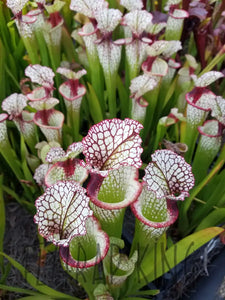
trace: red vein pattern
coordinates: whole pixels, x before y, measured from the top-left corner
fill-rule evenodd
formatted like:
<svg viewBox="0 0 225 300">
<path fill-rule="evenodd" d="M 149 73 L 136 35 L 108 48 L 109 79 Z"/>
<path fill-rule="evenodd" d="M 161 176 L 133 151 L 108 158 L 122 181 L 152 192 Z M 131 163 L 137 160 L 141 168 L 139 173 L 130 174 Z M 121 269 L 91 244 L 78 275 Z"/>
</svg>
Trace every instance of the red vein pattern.
<svg viewBox="0 0 225 300">
<path fill-rule="evenodd" d="M 191 165 L 187 164 L 183 157 L 178 155 L 174 152 L 170 150 L 157 150 L 152 156 L 152 162 L 146 167 L 145 171 L 145 175 L 143 179 L 148 185 L 148 189 L 154 191 L 158 197 L 162 197 L 166 196 L 167 199 L 176 200 L 184 200 L 185 197 L 189 196 L 189 191 L 194 185 L 194 177 L 191 170 Z"/>
<path fill-rule="evenodd" d="M 34 222 L 38 224 L 39 232 L 42 236 L 56 245 L 68 246 L 70 241 L 74 236 L 86 234 L 85 222 L 88 217 L 92 216 L 93 213 L 88 206 L 89 200 L 85 193 L 85 189 L 74 182 L 66 181 L 61 181 L 46 189 L 45 193 L 36 200 L 35 204 L 37 209 L 37 213 L 34 217 Z"/>
<path fill-rule="evenodd" d="M 47 88 L 52 88 L 54 84 L 54 80 L 52 79 L 56 76 L 55 75 L 51 68 L 44 66 L 42 66 L 37 64 L 35 65 L 29 65 L 25 70 L 25 75 L 29 77 L 33 83 L 37 83 Z"/>
<path fill-rule="evenodd" d="M 95 168 L 99 170 L 107 170 L 116 169 L 123 165 L 130 165 L 139 168 L 142 164 L 140 157 L 143 150 L 140 145 L 142 141 L 139 135 L 139 131 L 144 127 L 136 121 L 129 119 L 122 120 L 116 119 L 112 119 L 110 120 L 105 120 L 93 126 L 89 131 L 86 137 L 82 141 L 84 148 L 83 152 L 85 156 L 87 163 L 91 165 Z"/>
</svg>

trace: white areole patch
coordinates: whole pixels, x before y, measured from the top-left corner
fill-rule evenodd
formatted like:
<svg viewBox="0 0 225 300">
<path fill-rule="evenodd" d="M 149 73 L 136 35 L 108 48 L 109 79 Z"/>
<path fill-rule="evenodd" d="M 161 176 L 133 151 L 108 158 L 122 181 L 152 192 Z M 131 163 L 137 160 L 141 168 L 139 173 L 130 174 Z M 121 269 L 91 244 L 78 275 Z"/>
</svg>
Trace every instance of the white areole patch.
<svg viewBox="0 0 225 300">
<path fill-rule="evenodd" d="M 34 220 L 38 225 L 39 233 L 49 241 L 53 242 L 56 245 L 68 246 L 70 241 L 74 236 L 87 234 L 85 224 L 87 218 L 93 215 L 93 213 L 89 207 L 89 197 L 86 196 L 84 188 L 74 182 L 66 181 L 61 181 L 46 189 L 45 193 L 37 199 L 35 203 L 37 210 Z"/>
<path fill-rule="evenodd" d="M 37 64 L 35 65 L 29 65 L 25 70 L 25 75 L 29 77 L 33 83 L 37 83 L 47 88 L 52 88 L 54 84 L 54 80 L 52 79 L 56 76 L 55 75 L 51 68 L 44 66 L 42 66 Z"/>
<path fill-rule="evenodd" d="M 191 166 L 185 162 L 183 157 L 170 150 L 157 150 L 152 156 L 152 162 L 146 167 L 145 171 L 145 175 L 143 179 L 147 184 L 147 188 L 152 191 L 156 193 L 157 197 L 167 197 L 173 200 L 182 200 L 189 195 L 188 193 L 190 189 L 194 186 L 194 177 L 191 171 Z M 178 196 L 175 194 L 179 194 Z"/>
<path fill-rule="evenodd" d="M 99 170 L 106 170 L 115 169 L 123 165 L 131 165 L 139 168 L 142 163 L 140 157 L 143 150 L 140 145 L 141 145 L 141 139 L 139 135 L 139 131 L 144 127 L 136 121 L 129 119 L 125 119 L 124 121 L 117 119 L 113 119 L 111 120 L 105 120 L 93 126 L 89 131 L 87 136 L 82 141 L 84 149 L 83 152 L 86 158 L 86 162 Z"/>
</svg>

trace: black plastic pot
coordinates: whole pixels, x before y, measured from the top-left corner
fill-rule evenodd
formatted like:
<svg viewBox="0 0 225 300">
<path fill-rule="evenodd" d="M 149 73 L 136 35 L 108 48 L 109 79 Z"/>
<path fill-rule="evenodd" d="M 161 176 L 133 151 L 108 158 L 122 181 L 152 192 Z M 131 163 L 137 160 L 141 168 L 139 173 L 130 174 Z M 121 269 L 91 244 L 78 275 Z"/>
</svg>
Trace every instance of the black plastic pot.
<svg viewBox="0 0 225 300">
<path fill-rule="evenodd" d="M 155 289 L 159 289 L 160 293 L 152 299 L 156 300 L 176 300 L 180 299 L 203 300 L 214 300 L 225 299 L 225 245 L 222 244 L 219 238 L 214 238 L 189 256 L 183 261 L 164 275 L 148 285 L 146 288 Z M 123 238 L 126 243 L 126 251 L 132 242 L 132 239 L 134 232 L 135 219 L 128 207 L 125 215 L 126 219 L 123 230 Z"/>
<path fill-rule="evenodd" d="M 221 243 L 219 238 L 215 238 L 205 245 L 203 246 L 188 257 L 169 272 L 164 275 L 153 283 L 152 288 L 157 288 L 161 291 L 159 295 L 155 296 L 154 300 L 176 300 L 180 299 L 203 300 L 214 300 L 225 299 L 225 246 Z M 223 283 L 224 285 L 224 293 L 223 290 Z"/>
</svg>

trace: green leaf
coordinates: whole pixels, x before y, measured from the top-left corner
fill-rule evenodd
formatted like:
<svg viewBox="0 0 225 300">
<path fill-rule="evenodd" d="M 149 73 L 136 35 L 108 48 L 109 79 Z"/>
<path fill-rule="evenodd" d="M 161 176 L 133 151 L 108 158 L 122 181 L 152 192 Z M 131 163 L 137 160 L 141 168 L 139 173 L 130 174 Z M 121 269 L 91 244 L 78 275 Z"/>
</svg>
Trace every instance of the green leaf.
<svg viewBox="0 0 225 300">
<path fill-rule="evenodd" d="M 154 89 L 145 94 L 144 99 L 148 101 L 149 102 L 149 106 L 147 108 L 146 115 L 144 123 L 144 128 L 141 135 L 143 139 L 144 144 L 149 134 L 151 133 L 152 136 L 152 128 L 150 128 L 154 125 L 155 127 L 155 112 L 157 104 L 159 92 L 160 90 L 160 84 L 158 84 Z"/>
<path fill-rule="evenodd" d="M 98 123 L 102 121 L 103 119 L 103 117 L 100 104 L 96 94 L 91 84 L 90 83 L 86 83 L 88 84 L 89 92 L 87 92 L 87 96 L 90 109 L 90 112 L 93 119 L 95 123 Z"/>
<path fill-rule="evenodd" d="M 224 61 L 225 57 L 225 54 L 222 47 L 221 49 L 218 53 L 206 66 L 198 76 L 201 76 L 207 72 L 211 71 L 219 62 Z"/>
<path fill-rule="evenodd" d="M 25 143 L 23 135 L 21 133 L 21 162 L 22 160 L 21 164 L 26 181 L 27 180 L 33 182 L 33 177 L 30 170 L 29 170 L 26 159 L 26 156 L 28 153 Z"/>
<path fill-rule="evenodd" d="M 11 268 L 11 265 L 8 261 L 7 264 L 4 265 L 4 273 L 1 275 L 0 284 L 6 283 L 5 282 L 10 272 Z"/>
<path fill-rule="evenodd" d="M 28 296 L 20 298 L 20 299 L 33 300 L 53 300 L 55 299 L 48 296 L 40 295 L 36 296 Z"/>
<path fill-rule="evenodd" d="M 5 207 L 3 195 L 3 175 L 0 175 L 0 251 L 3 251 L 3 246 L 5 230 Z M 4 258 L 0 257 L 0 269 L 3 274 L 4 271 L 4 264 L 3 259 Z"/>
<path fill-rule="evenodd" d="M 122 120 L 123 119 L 126 117 L 129 117 L 130 113 L 129 109 L 130 107 L 131 100 L 130 100 L 126 89 L 119 75 L 117 75 L 117 85 L 120 102 L 121 116 Z"/>
<path fill-rule="evenodd" d="M 37 296 L 41 296 L 44 297 L 44 295 L 28 289 L 24 289 L 22 288 L 9 286 L 1 284 L 0 283 L 0 288 L 1 290 L 5 290 L 7 291 L 19 293 L 31 295 Z"/>
<path fill-rule="evenodd" d="M 2 252 L 0 252 L 0 255 L 5 257 L 5 258 L 9 260 L 9 261 L 15 268 L 19 270 L 22 275 L 29 284 L 38 291 L 48 296 L 53 297 L 53 299 L 80 299 L 69 295 L 59 292 L 49 287 L 42 282 L 31 273 L 26 270 L 22 265 L 15 260 L 9 256 Z"/>
<path fill-rule="evenodd" d="M 198 231 L 209 227 L 218 225 L 225 221 L 225 208 L 219 208 L 210 213 L 207 217 L 202 220 L 196 229 L 196 231 Z"/>
<path fill-rule="evenodd" d="M 165 98 L 165 99 L 163 103 L 163 105 L 164 109 L 167 103 L 168 103 L 172 96 L 177 86 L 177 81 L 178 77 L 175 77 L 173 81 L 172 81 L 168 87 L 166 87 L 167 92 Z"/>
<path fill-rule="evenodd" d="M 44 37 L 42 32 L 38 30 L 37 31 L 36 29 L 35 34 L 39 48 L 40 52 L 41 59 L 42 65 L 49 66 L 49 59 L 47 47 L 45 42 Z M 33 3 L 32 1 L 31 3 Z"/>
<path fill-rule="evenodd" d="M 224 192 L 217 203 L 217 206 L 220 207 L 225 207 L 225 195 Z"/>
<path fill-rule="evenodd" d="M 26 208 L 27 210 L 33 214 L 35 214 L 36 210 L 35 206 L 34 204 L 27 201 L 19 195 L 13 190 L 8 187 L 3 185 L 3 191 L 9 195 L 15 200 L 22 206 Z"/>
<path fill-rule="evenodd" d="M 5 230 L 5 207 L 3 195 L 3 175 L 0 175 L 0 251 L 3 251 L 3 245 Z M 3 269 L 3 261 L 0 257 L 0 266 L 1 272 Z"/>
<path fill-rule="evenodd" d="M 23 178 L 23 172 L 22 174 L 20 163 L 16 154 L 16 153 L 13 148 L 10 148 L 10 145 L 7 145 L 7 147 L 2 147 L 2 149 L 0 144 L 0 152 L 12 170 L 19 181 Z"/>
<path fill-rule="evenodd" d="M 13 20 L 7 23 L 8 28 L 9 27 L 13 26 L 14 22 L 15 24 L 15 19 L 13 19 Z"/>
<path fill-rule="evenodd" d="M 138 292 L 138 294 L 143 295 L 155 295 L 159 294 L 160 290 L 154 289 L 156 290 L 152 290 L 142 291 Z"/>
<path fill-rule="evenodd" d="M 1 85 L 0 96 L 0 100 L 3 100 L 6 96 L 6 78 L 5 69 L 6 57 L 6 53 L 5 49 L 1 40 L 0 41 L 0 79 Z"/>
<path fill-rule="evenodd" d="M 142 296 L 146 295 L 153 296 L 159 294 L 160 290 L 154 289 L 156 290 L 151 290 L 139 291 L 137 292 L 137 296 Z"/>
<path fill-rule="evenodd" d="M 77 52 L 76 52 L 74 47 L 73 42 L 69 33 L 64 26 L 62 29 L 62 46 L 65 54 L 68 61 L 78 61 L 78 57 Z M 65 19 L 66 22 L 69 20 Z"/>
<path fill-rule="evenodd" d="M 49 252 L 53 252 L 57 250 L 57 248 L 54 244 L 50 244 L 48 245 L 44 248 L 47 253 Z"/>
<path fill-rule="evenodd" d="M 123 299 L 136 300 L 146 300 L 146 298 L 136 297 L 129 297 L 131 296 L 125 298 Z"/>
<path fill-rule="evenodd" d="M 5 66 L 5 70 L 7 75 L 10 79 L 15 87 L 19 90 L 20 90 L 20 86 L 15 76 L 15 73 L 10 69 L 12 68 L 9 68 L 6 64 Z M 13 60 L 11 59 L 12 62 L 10 63 L 13 64 Z"/>
</svg>

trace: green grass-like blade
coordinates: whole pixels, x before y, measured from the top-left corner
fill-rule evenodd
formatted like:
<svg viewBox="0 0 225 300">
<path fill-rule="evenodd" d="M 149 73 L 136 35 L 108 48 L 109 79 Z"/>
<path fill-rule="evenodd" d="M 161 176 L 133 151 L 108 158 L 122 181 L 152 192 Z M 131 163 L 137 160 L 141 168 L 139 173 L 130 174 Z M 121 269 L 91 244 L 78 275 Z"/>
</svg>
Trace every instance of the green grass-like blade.
<svg viewBox="0 0 225 300">
<path fill-rule="evenodd" d="M 146 300 L 146 298 L 138 297 L 129 297 L 131 296 L 125 298 L 123 299 L 136 300 Z"/>
<path fill-rule="evenodd" d="M 48 296 L 40 295 L 38 296 L 28 296 L 20 298 L 20 299 L 33 300 L 54 300 L 54 298 Z"/>
<path fill-rule="evenodd" d="M 153 128 L 154 125 L 155 127 L 158 121 L 158 120 L 155 119 L 155 110 L 157 105 L 158 97 L 160 89 L 160 84 L 158 84 L 154 89 L 145 94 L 144 99 L 146 99 L 147 100 L 149 104 L 147 108 L 144 124 L 144 128 L 142 132 L 141 131 L 141 136 L 143 140 L 143 143 L 145 143 L 150 134 L 150 136 L 152 136 Z"/>
<path fill-rule="evenodd" d="M 36 210 L 35 205 L 32 203 L 26 200 L 16 193 L 15 191 L 4 185 L 3 186 L 3 191 L 9 195 L 15 200 L 22 206 L 26 208 L 27 210 L 33 214 L 35 214 Z"/>
<path fill-rule="evenodd" d="M 105 80 L 107 93 L 108 99 L 108 101 L 109 115 L 111 119 L 116 117 L 117 110 L 116 91 L 116 79 L 117 73 L 113 73 L 113 74 L 109 72 L 110 73 L 105 73 Z"/>
<path fill-rule="evenodd" d="M 207 217 L 202 220 L 196 229 L 196 231 L 198 231 L 206 228 L 209 227 L 218 225 L 224 222 L 225 222 L 225 208 L 219 208 L 210 213 Z"/>
<path fill-rule="evenodd" d="M 0 38 L 0 80 L 1 84 L 0 95 L 0 101 L 4 99 L 6 96 L 6 81 L 5 66 L 6 56 L 6 52 L 2 42 Z"/>
<path fill-rule="evenodd" d="M 23 135 L 21 133 L 21 142 L 20 146 L 21 150 L 21 165 L 25 179 L 34 183 L 33 178 L 33 177 L 29 168 L 27 164 L 26 156 L 28 155 L 27 147 L 26 146 Z M 33 191 L 34 193 L 34 188 Z"/>
<path fill-rule="evenodd" d="M 7 50 L 7 52 L 11 52 L 9 51 L 13 49 L 9 47 L 11 46 L 11 44 L 10 35 L 8 30 L 7 23 L 8 22 L 10 18 L 7 13 L 8 12 L 9 12 L 8 6 L 7 8 L 6 5 L 4 5 L 3 1 L 0 1 L 0 32 L 2 39 L 2 41 L 5 46 Z"/>
<path fill-rule="evenodd" d="M 17 287 L 8 286 L 6 285 L 0 284 L 0 289 L 3 290 L 13 292 L 25 294 L 36 296 L 41 296 L 43 297 L 44 295 L 31 290 L 21 288 Z"/>
<path fill-rule="evenodd" d="M 26 270 L 22 265 L 12 258 L 6 254 L 2 252 L 0 252 L 0 255 L 6 258 L 15 268 L 19 270 L 22 275 L 29 284 L 38 291 L 48 296 L 53 297 L 53 299 L 80 299 L 69 295 L 59 292 L 49 287 L 42 282 L 31 273 Z"/>
<path fill-rule="evenodd" d="M 3 251 L 3 246 L 5 230 L 5 207 L 3 195 L 3 175 L 1 175 L 0 178 L 0 251 Z M 4 272 L 4 266 L 3 257 L 0 257 L 0 269 L 3 274 Z"/>
<path fill-rule="evenodd" d="M 0 280 L 0 284 L 5 284 L 7 278 L 10 272 L 11 268 L 11 265 L 8 261 L 7 264 L 4 265 L 4 270 L 3 270 L 4 272 L 1 276 Z"/>
<path fill-rule="evenodd" d="M 154 289 L 156 290 L 151 290 L 139 291 L 136 293 L 138 297 L 139 296 L 153 296 L 159 294 L 160 290 Z"/>
<path fill-rule="evenodd" d="M 121 119 L 123 119 L 127 117 L 129 117 L 130 113 L 129 108 L 131 105 L 130 106 L 131 99 L 129 99 L 128 93 L 119 75 L 117 75 L 117 85 L 118 91 L 120 102 L 121 115 Z"/>
<path fill-rule="evenodd" d="M 50 62 L 49 64 L 49 58 L 48 51 L 42 32 L 38 31 L 37 32 L 36 30 L 35 34 L 39 48 L 41 60 L 42 65 L 47 66 L 49 66 Z"/>
<path fill-rule="evenodd" d="M 70 35 L 67 30 L 66 30 L 64 26 L 62 29 L 62 48 L 65 54 L 68 61 L 71 62 L 80 60 L 78 58 L 77 51 L 76 53 L 75 48 L 72 40 Z"/>
<path fill-rule="evenodd" d="M 88 85 L 89 92 L 87 92 L 87 96 L 90 110 L 91 115 L 95 123 L 98 123 L 102 121 L 103 119 L 103 117 L 99 100 L 96 95 L 95 91 L 90 83 L 87 83 Z"/>
</svg>

